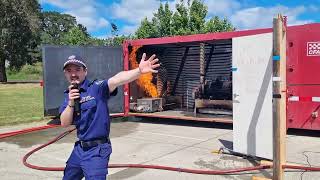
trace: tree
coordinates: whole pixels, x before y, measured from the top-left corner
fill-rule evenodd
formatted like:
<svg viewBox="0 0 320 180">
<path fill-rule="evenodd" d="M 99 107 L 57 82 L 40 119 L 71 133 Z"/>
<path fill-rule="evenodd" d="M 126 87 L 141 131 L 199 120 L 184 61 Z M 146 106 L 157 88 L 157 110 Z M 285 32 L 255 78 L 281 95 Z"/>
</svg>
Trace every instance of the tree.
<svg viewBox="0 0 320 180">
<path fill-rule="evenodd" d="M 208 8 L 203 2 L 199 0 L 187 1 L 187 5 L 185 5 L 184 0 L 179 0 L 181 1 L 175 5 L 176 11 L 173 13 L 170 9 L 167 1 L 164 6 L 161 2 L 160 6 L 151 21 L 146 18 L 142 21 L 135 34 L 137 38 L 149 38 L 169 36 L 180 35 L 187 35 L 192 34 L 213 32 L 234 31 L 235 29 L 231 23 L 226 19 L 221 20 L 216 16 L 212 18 L 206 22 L 206 17 L 208 12 Z"/>
<path fill-rule="evenodd" d="M 86 27 L 81 24 L 77 24 L 77 27 L 86 35 L 84 36 L 90 37 L 90 34 L 88 32 Z"/>
<path fill-rule="evenodd" d="M 184 35 L 191 34 L 191 31 L 189 25 L 189 19 L 188 8 L 184 6 L 183 1 L 180 1 L 182 2 L 176 4 L 176 11 L 173 16 L 172 19 L 173 35 Z"/>
<path fill-rule="evenodd" d="M 77 26 L 76 18 L 68 14 L 62 14 L 58 12 L 52 11 L 48 12 L 43 12 L 42 15 L 42 26 L 43 30 L 42 35 L 42 43 L 44 44 L 48 44 L 57 45 L 61 44 L 61 38 L 73 27 Z"/>
<path fill-rule="evenodd" d="M 87 45 L 89 42 L 89 35 L 84 32 L 81 26 L 75 26 L 77 27 L 72 27 L 61 39 L 61 44 L 64 45 Z"/>
<path fill-rule="evenodd" d="M 195 0 L 197 1 L 193 1 L 191 7 L 190 5 L 189 14 L 189 28 L 191 32 L 195 34 L 198 33 L 205 33 L 205 18 L 207 14 L 208 10 L 206 9 L 208 9 L 202 2 Z"/>
<path fill-rule="evenodd" d="M 168 1 L 163 8 L 163 6 L 162 2 L 157 12 L 154 15 L 151 22 L 149 22 L 147 18 L 145 18 L 141 21 L 141 25 L 140 26 L 137 30 L 135 34 L 137 38 L 151 38 L 169 36 L 173 35 L 173 34 L 171 26 L 172 12 L 169 8 L 169 6 Z"/>
<path fill-rule="evenodd" d="M 5 82 L 7 81 L 5 65 L 6 57 L 5 59 L 6 44 L 5 42 L 7 38 L 7 28 L 5 28 L 6 24 L 5 19 L 5 5 L 3 0 L 0 0 L 0 36 L 1 40 L 0 38 L 0 82 Z"/>
<path fill-rule="evenodd" d="M 155 25 L 151 22 L 150 23 L 146 17 L 145 19 L 143 19 L 140 26 L 135 33 L 135 34 L 138 39 L 143 38 L 150 38 L 159 37 L 159 35 Z"/>
<path fill-rule="evenodd" d="M 164 8 L 162 4 L 161 3 L 159 8 L 157 12 L 157 13 L 154 14 L 154 18 L 152 19 L 153 23 L 158 31 L 158 35 L 161 37 L 166 36 L 170 36 L 172 35 L 171 24 L 171 17 L 173 13 L 172 12 L 169 8 L 169 5 L 170 4 L 166 3 Z"/>
<path fill-rule="evenodd" d="M 40 6 L 37 0 L 0 0 L 0 37 L 1 41 L 0 46 L 0 82 L 6 82 L 7 80 L 5 68 L 5 62 L 8 61 L 11 69 L 15 69 L 19 70 L 25 63 L 32 63 L 32 58 L 31 54 L 35 49 L 39 43 L 40 38 L 39 37 L 40 26 L 39 24 L 40 10 Z"/>
<path fill-rule="evenodd" d="M 105 40 L 105 44 L 103 45 L 110 46 L 121 46 L 125 40 L 133 39 L 134 37 L 131 35 L 120 35 L 122 36 L 110 37 L 106 39 Z"/>
<path fill-rule="evenodd" d="M 60 45 L 64 43 L 63 39 L 68 32 L 73 28 L 77 27 L 80 30 L 88 37 L 89 37 L 89 33 L 87 31 L 86 27 L 81 24 L 77 24 L 76 18 L 68 14 L 62 14 L 58 12 L 53 11 L 49 11 L 47 12 L 43 12 L 42 15 L 42 36 L 41 34 L 42 44 Z"/>
<path fill-rule="evenodd" d="M 220 18 L 216 16 L 212 18 L 207 22 L 206 21 L 205 30 L 207 32 L 221 32 L 230 31 L 234 31 L 235 29 L 232 25 L 227 19 L 222 19 L 224 20 L 218 19 Z"/>
<path fill-rule="evenodd" d="M 103 39 L 96 38 L 92 37 L 91 36 L 88 40 L 88 44 L 96 46 L 104 46 L 106 43 L 107 42 Z"/>
<path fill-rule="evenodd" d="M 116 24 L 115 23 L 111 23 L 111 29 L 112 27 L 111 32 L 112 36 L 118 36 L 118 28 Z"/>
</svg>

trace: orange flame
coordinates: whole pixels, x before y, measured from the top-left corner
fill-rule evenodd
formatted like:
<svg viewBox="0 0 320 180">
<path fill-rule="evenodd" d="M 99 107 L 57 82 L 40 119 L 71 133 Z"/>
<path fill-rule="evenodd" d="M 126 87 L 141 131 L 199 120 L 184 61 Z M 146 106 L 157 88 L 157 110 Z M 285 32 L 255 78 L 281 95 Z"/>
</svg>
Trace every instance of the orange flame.
<svg viewBox="0 0 320 180">
<path fill-rule="evenodd" d="M 141 87 L 144 91 L 145 92 L 152 97 L 157 97 L 158 95 L 157 90 L 154 84 L 152 84 L 152 73 L 147 73 L 142 75 L 141 75 L 139 79 L 136 81 L 139 87 Z M 139 67 L 139 65 L 136 60 L 136 53 L 141 46 L 133 46 L 132 50 L 129 56 L 130 63 L 131 67 L 131 69 L 134 69 Z"/>
</svg>

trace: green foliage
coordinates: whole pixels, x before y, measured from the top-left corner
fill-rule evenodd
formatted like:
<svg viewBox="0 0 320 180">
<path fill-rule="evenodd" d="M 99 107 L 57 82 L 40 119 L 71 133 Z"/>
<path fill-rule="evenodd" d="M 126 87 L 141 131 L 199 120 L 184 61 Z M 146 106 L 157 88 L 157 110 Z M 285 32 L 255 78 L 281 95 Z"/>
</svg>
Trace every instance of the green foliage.
<svg viewBox="0 0 320 180">
<path fill-rule="evenodd" d="M 181 3 L 176 4 L 176 11 L 173 16 L 172 19 L 173 36 L 174 35 L 184 35 L 191 34 L 191 31 L 189 27 L 189 19 L 188 8 L 184 6 L 183 2 L 179 2 Z"/>
<path fill-rule="evenodd" d="M 0 82 L 6 81 L 5 64 L 6 60 L 10 62 L 10 67 L 18 70 L 26 63 L 32 63 L 32 54 L 36 49 L 39 43 L 40 37 L 39 38 L 40 30 L 40 6 L 37 0 L 0 0 L 0 30 L 1 28 L 0 37 L 1 40 L 0 45 Z"/>
<path fill-rule="evenodd" d="M 155 25 L 155 28 L 158 29 L 159 36 L 163 37 L 164 36 L 168 36 L 172 35 L 171 28 L 171 17 L 173 13 L 172 12 L 169 8 L 169 4 L 167 3 L 166 3 L 164 8 L 162 4 L 161 3 L 159 8 L 157 12 L 157 13 L 154 14 L 154 18 L 152 20 L 152 24 Z"/>
<path fill-rule="evenodd" d="M 89 35 L 83 32 L 83 30 L 76 26 L 77 27 L 72 27 L 64 36 L 61 41 L 61 44 L 66 45 L 87 45 L 89 41 L 88 42 L 89 36 Z"/>
<path fill-rule="evenodd" d="M 77 27 L 83 32 L 86 37 L 90 37 L 90 36 L 88 32 L 86 27 L 81 24 L 77 24 Z"/>
<path fill-rule="evenodd" d="M 208 32 L 221 32 L 230 31 L 234 31 L 235 29 L 231 23 L 226 19 L 220 20 L 222 19 L 218 19 L 220 18 L 216 16 L 212 18 L 207 22 L 206 21 L 205 31 Z"/>
<path fill-rule="evenodd" d="M 152 19 L 153 20 L 149 22 L 147 18 L 143 19 L 135 34 L 136 38 L 149 38 L 169 36 L 180 35 L 185 35 L 201 33 L 216 32 L 231 31 L 235 30 L 231 23 L 226 19 L 221 20 L 217 16 L 212 18 L 206 22 L 206 17 L 208 12 L 208 8 L 202 1 L 198 0 L 188 1 L 187 5 L 185 5 L 183 0 L 182 0 L 175 5 L 176 11 L 173 13 L 170 9 L 167 1 L 164 6 L 161 2 L 160 6 Z"/>
<path fill-rule="evenodd" d="M 32 65 L 28 64 L 22 67 L 21 71 L 26 73 L 27 74 L 40 74 L 38 75 L 42 74 L 42 68 L 41 64 L 43 63 L 38 63 L 34 65 Z"/>
<path fill-rule="evenodd" d="M 149 22 L 147 18 L 146 18 L 144 19 L 143 19 L 140 26 L 135 33 L 135 34 L 138 39 L 145 38 L 150 38 L 159 37 L 158 34 L 158 32 L 156 28 L 152 22 Z"/>
<path fill-rule="evenodd" d="M 42 79 L 43 71 L 42 63 L 40 62 L 38 62 L 32 65 L 28 64 L 27 64 L 22 67 L 19 71 L 14 69 L 9 69 L 6 71 L 7 73 L 8 80 L 38 80 Z"/>
<path fill-rule="evenodd" d="M 200 1 L 194 0 L 196 1 L 193 1 L 191 6 L 189 9 L 189 27 L 191 32 L 195 34 L 198 33 L 205 33 L 205 18 L 207 14 L 208 10 L 207 6 L 206 6 L 202 3 Z"/>
<path fill-rule="evenodd" d="M 102 39 L 92 37 L 88 39 L 88 43 L 89 45 L 100 46 L 104 46 L 105 45 L 105 41 L 106 40 Z"/>
<path fill-rule="evenodd" d="M 67 32 L 72 28 L 77 26 L 76 18 L 68 14 L 62 14 L 58 12 L 50 11 L 52 12 L 43 12 L 42 15 L 42 36 L 41 34 L 42 43 L 45 44 L 57 45 L 61 44 L 62 39 Z"/>
<path fill-rule="evenodd" d="M 49 11 L 47 12 L 43 12 L 42 15 L 42 35 L 41 33 L 42 44 L 59 45 L 84 45 L 88 44 L 88 41 L 90 36 L 88 32 L 87 31 L 86 27 L 81 24 L 77 24 L 76 18 L 74 16 L 67 14 L 62 14 L 58 12 L 53 11 Z"/>
</svg>

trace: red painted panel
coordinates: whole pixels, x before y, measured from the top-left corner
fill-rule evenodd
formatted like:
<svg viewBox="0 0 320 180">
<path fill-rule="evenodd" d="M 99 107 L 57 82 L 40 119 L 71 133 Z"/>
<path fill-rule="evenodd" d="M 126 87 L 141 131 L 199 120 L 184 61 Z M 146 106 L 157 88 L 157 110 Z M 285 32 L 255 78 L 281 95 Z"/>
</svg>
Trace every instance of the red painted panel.
<svg viewBox="0 0 320 180">
<path fill-rule="evenodd" d="M 320 69 L 319 71 L 320 63 L 320 23 L 312 24 L 290 28 L 289 29 L 287 35 L 287 84 L 320 84 Z"/>
<path fill-rule="evenodd" d="M 320 115 L 320 102 L 311 102 L 311 97 L 320 97 L 320 85 L 301 85 L 297 86 L 289 86 L 288 89 L 288 95 L 298 96 L 300 97 L 300 101 L 288 101 L 287 122 L 288 129 L 289 128 L 307 129 L 320 130 L 320 117 L 312 117 L 312 113 L 314 112 Z M 310 100 L 310 101 L 306 101 L 307 99 Z"/>
</svg>

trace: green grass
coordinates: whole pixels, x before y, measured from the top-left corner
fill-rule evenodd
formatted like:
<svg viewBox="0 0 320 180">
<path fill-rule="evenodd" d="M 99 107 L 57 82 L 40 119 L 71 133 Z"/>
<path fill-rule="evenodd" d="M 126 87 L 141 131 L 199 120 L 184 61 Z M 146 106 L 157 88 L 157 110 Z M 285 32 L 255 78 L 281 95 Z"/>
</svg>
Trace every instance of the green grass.
<svg viewBox="0 0 320 180">
<path fill-rule="evenodd" d="M 6 70 L 7 78 L 9 81 L 20 80 L 39 80 L 43 79 L 42 76 L 42 71 L 43 73 L 42 67 L 42 63 L 40 62 L 38 62 L 32 65 L 24 65 L 21 69 L 20 71 L 12 70 L 8 69 Z"/>
<path fill-rule="evenodd" d="M 0 126 L 30 122 L 44 120 L 43 109 L 43 89 L 37 84 L 0 84 Z"/>
</svg>

